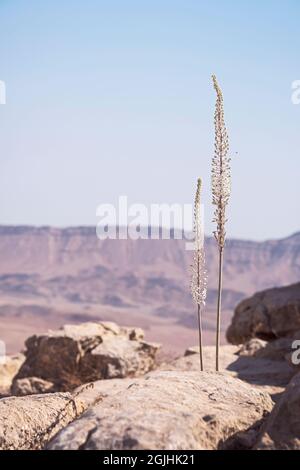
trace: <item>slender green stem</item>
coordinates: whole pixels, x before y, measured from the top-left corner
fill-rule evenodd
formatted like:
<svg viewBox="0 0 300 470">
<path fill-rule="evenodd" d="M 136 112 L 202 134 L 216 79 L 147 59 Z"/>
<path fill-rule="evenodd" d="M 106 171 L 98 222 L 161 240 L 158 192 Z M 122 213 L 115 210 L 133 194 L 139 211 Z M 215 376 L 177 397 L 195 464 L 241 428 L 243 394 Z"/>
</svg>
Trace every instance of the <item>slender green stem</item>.
<svg viewBox="0 0 300 470">
<path fill-rule="evenodd" d="M 217 314 L 216 342 L 216 371 L 219 371 L 219 358 L 220 340 L 221 318 L 221 303 L 222 297 L 223 265 L 223 248 L 221 247 L 219 251 L 219 271 L 218 292 Z"/>
<path fill-rule="evenodd" d="M 203 359 L 202 340 L 202 316 L 201 307 L 198 303 L 198 326 L 199 340 L 199 344 L 200 362 L 200 370 L 203 371 Z"/>
</svg>

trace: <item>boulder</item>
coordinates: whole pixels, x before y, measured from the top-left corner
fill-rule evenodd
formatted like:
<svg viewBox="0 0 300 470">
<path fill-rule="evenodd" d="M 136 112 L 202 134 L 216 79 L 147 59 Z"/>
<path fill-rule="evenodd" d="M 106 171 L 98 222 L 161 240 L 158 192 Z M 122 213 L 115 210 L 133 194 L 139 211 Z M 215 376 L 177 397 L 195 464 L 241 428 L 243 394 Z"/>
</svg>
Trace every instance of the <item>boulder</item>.
<svg viewBox="0 0 300 470">
<path fill-rule="evenodd" d="M 17 373 L 25 359 L 25 356 L 22 354 L 18 354 L 13 356 L 6 356 L 2 363 L 0 365 L 0 396 L 5 396 L 10 394 L 10 389 L 13 379 Z"/>
<path fill-rule="evenodd" d="M 265 416 L 272 410 L 273 403 L 269 395 L 256 389 L 236 378 L 231 377 L 227 374 L 206 372 L 154 371 L 141 378 L 104 381 L 95 382 L 93 390 L 87 392 L 83 399 L 87 402 L 89 393 L 91 402 L 99 401 L 93 405 L 76 420 L 59 432 L 47 445 L 47 449 L 107 449 L 111 450 L 124 449 L 192 449 L 205 449 L 248 448 L 252 446 Z"/>
<path fill-rule="evenodd" d="M 300 328 L 300 282 L 289 286 L 271 289 L 260 292 L 249 298 L 244 300 L 236 307 L 232 321 L 227 331 L 227 338 L 230 343 L 235 344 L 240 344 L 244 343 L 252 338 L 258 338 L 269 341 L 277 338 L 286 337 L 295 338 L 299 334 Z"/>
<path fill-rule="evenodd" d="M 86 409 L 84 402 L 78 397 L 74 397 L 69 393 L 52 393 L 54 394 L 35 395 L 23 397 L 11 397 L 0 399 L 0 449 L 4 450 L 41 449 L 49 439 Z"/>
<path fill-rule="evenodd" d="M 300 374 L 298 373 L 292 380 L 283 394 L 281 398 L 274 408 L 262 429 L 261 434 L 255 447 L 261 450 L 300 450 Z"/>
<path fill-rule="evenodd" d="M 155 364 L 155 355 L 160 346 L 156 344 L 148 343 L 143 340 L 143 331 L 135 328 L 122 328 L 113 323 L 104 322 L 100 323 L 86 323 L 79 325 L 66 325 L 59 330 L 50 332 L 44 335 L 29 337 L 26 342 L 26 359 L 13 381 L 12 389 L 16 394 L 37 393 L 50 390 L 55 391 L 70 391 L 82 384 L 100 379 L 107 379 L 139 376 L 151 370 Z M 37 379 L 44 381 L 42 386 L 38 384 Z M 25 383 L 23 379 L 28 379 Z"/>
<path fill-rule="evenodd" d="M 287 361 L 283 360 L 282 361 L 271 359 L 267 357 L 258 357 L 254 354 L 249 353 L 251 347 L 249 346 L 248 351 L 241 354 L 241 346 L 223 345 L 220 351 L 220 370 L 251 384 L 253 386 L 270 394 L 275 401 L 277 400 L 295 373 L 295 368 L 290 365 Z M 184 356 L 167 363 L 162 363 L 159 367 L 160 370 L 190 371 L 199 371 L 199 352 L 197 355 L 197 346 L 188 349 L 188 353 Z M 215 372 L 215 346 L 206 346 L 203 349 L 204 371 Z M 265 343 L 261 342 L 259 346 L 263 347 Z M 257 345 L 254 347 L 260 351 Z"/>
</svg>

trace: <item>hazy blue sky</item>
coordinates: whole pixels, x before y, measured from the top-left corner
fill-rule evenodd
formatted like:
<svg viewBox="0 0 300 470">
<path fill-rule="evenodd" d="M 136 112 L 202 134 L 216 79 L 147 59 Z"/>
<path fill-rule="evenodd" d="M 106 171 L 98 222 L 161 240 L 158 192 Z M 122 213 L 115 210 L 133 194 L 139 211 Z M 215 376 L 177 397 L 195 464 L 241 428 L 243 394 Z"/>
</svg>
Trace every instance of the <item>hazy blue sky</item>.
<svg viewBox="0 0 300 470">
<path fill-rule="evenodd" d="M 211 72 L 216 73 L 223 88 L 233 163 L 233 190 L 229 214 L 228 235 L 236 237 L 259 239 L 284 237 L 300 229 L 300 106 L 291 104 L 291 82 L 300 78 L 300 0 L 278 1 L 274 0 L 254 1 L 146 0 L 68 1 L 0 0 L 0 79 L 7 83 L 7 104 L 0 107 L 0 224 L 46 224 L 59 225 L 96 224 L 95 210 L 99 203 L 116 202 L 119 195 L 127 195 L 131 203 L 188 203 L 193 199 L 197 175 L 203 175 L 205 187 L 206 232 L 210 233 L 210 161 L 213 150 L 213 119 L 214 95 L 210 81 Z"/>
</svg>

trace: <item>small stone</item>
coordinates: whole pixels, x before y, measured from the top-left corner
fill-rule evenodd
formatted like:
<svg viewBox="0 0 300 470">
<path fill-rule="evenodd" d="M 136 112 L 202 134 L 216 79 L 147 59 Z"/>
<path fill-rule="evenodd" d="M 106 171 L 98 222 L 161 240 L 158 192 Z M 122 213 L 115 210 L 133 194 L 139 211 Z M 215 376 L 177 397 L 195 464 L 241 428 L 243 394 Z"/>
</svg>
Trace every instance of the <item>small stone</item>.
<svg viewBox="0 0 300 470">
<path fill-rule="evenodd" d="M 11 391 L 12 395 L 19 396 L 50 392 L 54 390 L 54 383 L 41 379 L 37 377 L 28 377 L 14 380 Z"/>
</svg>

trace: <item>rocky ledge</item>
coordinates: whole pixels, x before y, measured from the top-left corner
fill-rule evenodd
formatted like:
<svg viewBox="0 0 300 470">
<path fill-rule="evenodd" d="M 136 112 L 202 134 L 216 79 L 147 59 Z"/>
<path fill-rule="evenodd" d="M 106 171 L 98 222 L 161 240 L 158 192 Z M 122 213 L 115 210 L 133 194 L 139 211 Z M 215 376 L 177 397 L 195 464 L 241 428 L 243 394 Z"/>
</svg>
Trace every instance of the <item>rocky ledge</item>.
<svg viewBox="0 0 300 470">
<path fill-rule="evenodd" d="M 7 398 L 0 401 L 0 422 L 5 423 L 0 436 L 1 449 L 41 448 L 56 449 L 204 449 L 251 448 L 256 441 L 258 433 L 265 418 L 272 409 L 273 403 L 268 393 L 260 391 L 240 380 L 221 373 L 166 371 L 154 371 L 142 378 L 102 380 L 94 383 L 92 387 L 76 390 L 73 395 L 60 393 Z"/>
<path fill-rule="evenodd" d="M 114 323 L 106 322 L 99 323 L 84 323 L 80 325 L 66 325 L 58 331 L 51 331 L 44 335 L 29 337 L 26 342 L 25 361 L 12 381 L 12 395 L 23 395 L 46 392 L 69 391 L 84 383 L 101 379 L 132 377 L 142 375 L 154 368 L 156 354 L 160 345 L 144 342 L 144 331 L 138 328 L 132 328 L 120 327 Z"/>
<path fill-rule="evenodd" d="M 0 399 L 0 449 L 229 449 L 300 449 L 300 379 L 299 366 L 292 357 L 292 341 L 299 338 L 299 284 L 287 288 L 269 290 L 243 302 L 237 308 L 227 336 L 235 344 L 221 347 L 220 357 L 221 373 L 214 372 L 215 347 L 204 347 L 204 372 L 199 371 L 199 351 L 197 347 L 189 348 L 184 356 L 172 361 L 158 364 L 156 358 L 158 345 L 145 342 L 143 331 L 137 328 L 124 328 L 112 323 L 88 323 L 81 325 L 66 325 L 60 330 L 29 338 L 26 343 L 25 357 L 14 358 L 6 367 L 2 365 L 2 387 L 7 388 L 14 373 L 11 391 L 15 396 Z"/>
<path fill-rule="evenodd" d="M 42 448 L 49 439 L 86 409 L 85 403 L 77 397 L 73 396 L 69 393 L 51 393 L 53 394 L 35 395 L 24 397 L 11 397 L 0 399 L 0 450 L 17 450 L 38 449 Z"/>
</svg>

